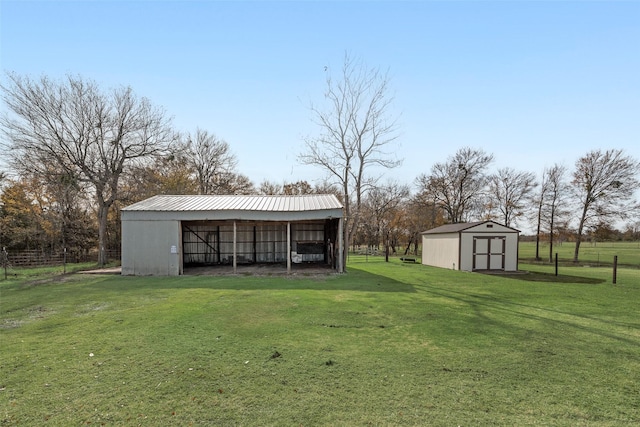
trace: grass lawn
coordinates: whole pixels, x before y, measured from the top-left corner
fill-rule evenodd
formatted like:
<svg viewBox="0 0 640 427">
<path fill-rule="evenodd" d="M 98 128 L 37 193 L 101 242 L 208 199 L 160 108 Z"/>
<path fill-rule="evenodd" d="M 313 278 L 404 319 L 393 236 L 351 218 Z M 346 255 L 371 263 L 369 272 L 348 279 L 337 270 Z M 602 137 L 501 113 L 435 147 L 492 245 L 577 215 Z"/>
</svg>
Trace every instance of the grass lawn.
<svg viewBox="0 0 640 427">
<path fill-rule="evenodd" d="M 71 275 L 32 277 L 21 275 L 0 282 L 0 425 L 258 425 L 262 426 L 371 425 L 423 425 L 442 426 L 515 425 L 620 426 L 640 423 L 640 269 L 620 269 L 617 285 L 612 285 L 610 268 L 565 268 L 557 278 L 549 265 L 521 265 L 529 274 L 498 276 L 451 271 L 376 257 L 350 257 L 347 274 L 327 277 L 180 277 L 168 278 Z"/>
<path fill-rule="evenodd" d="M 614 256 L 618 255 L 618 265 L 633 268 L 640 268 L 640 242 L 582 242 L 579 255 L 579 265 L 602 266 L 610 266 L 613 264 Z M 561 244 L 554 243 L 553 254 L 558 253 L 559 263 L 565 264 L 573 262 L 575 246 L 575 242 L 565 242 Z M 534 262 L 535 256 L 535 242 L 520 242 L 519 247 L 519 257 L 530 262 Z M 540 256 L 544 262 L 548 263 L 549 259 L 549 246 L 547 242 L 541 242 L 539 252 Z"/>
</svg>

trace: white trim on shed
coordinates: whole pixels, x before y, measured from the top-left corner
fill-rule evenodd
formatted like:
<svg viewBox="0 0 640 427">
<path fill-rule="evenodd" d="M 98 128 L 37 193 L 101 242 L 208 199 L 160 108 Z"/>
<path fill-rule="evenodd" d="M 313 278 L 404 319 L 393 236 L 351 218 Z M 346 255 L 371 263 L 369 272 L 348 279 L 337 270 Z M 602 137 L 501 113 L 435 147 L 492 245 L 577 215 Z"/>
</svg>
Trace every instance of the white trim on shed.
<svg viewBox="0 0 640 427">
<path fill-rule="evenodd" d="M 469 223 L 447 224 L 422 233 L 422 264 L 457 270 L 470 271 L 518 271 L 518 252 L 519 230 L 490 221 L 485 221 Z"/>
<path fill-rule="evenodd" d="M 343 215 L 342 205 L 334 195 L 269 196 L 211 195 L 158 195 L 134 204 L 122 209 L 122 275 L 180 275 L 186 262 L 206 262 L 210 264 L 231 264 L 236 272 L 238 263 L 273 262 L 284 262 L 290 272 L 292 262 L 325 262 L 340 272 L 344 271 L 342 260 L 343 243 L 341 234 Z M 205 251 L 190 250 L 192 246 L 204 247 Z"/>
</svg>

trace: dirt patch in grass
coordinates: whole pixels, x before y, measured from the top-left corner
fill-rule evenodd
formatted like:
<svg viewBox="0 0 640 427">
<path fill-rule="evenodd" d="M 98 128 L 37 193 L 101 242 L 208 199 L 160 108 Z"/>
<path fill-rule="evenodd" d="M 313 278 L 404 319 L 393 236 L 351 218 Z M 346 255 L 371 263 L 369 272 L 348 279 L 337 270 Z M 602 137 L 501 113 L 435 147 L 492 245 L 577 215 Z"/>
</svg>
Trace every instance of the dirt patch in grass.
<svg viewBox="0 0 640 427">
<path fill-rule="evenodd" d="M 118 266 L 114 267 L 110 267 L 93 269 L 80 271 L 77 273 L 84 274 L 121 274 L 121 266 Z"/>
<path fill-rule="evenodd" d="M 22 288 L 29 288 L 41 286 L 45 285 L 58 284 L 67 283 L 70 279 L 70 274 L 61 274 L 59 275 L 51 276 L 44 278 L 35 279 L 26 281 L 19 286 Z"/>
<path fill-rule="evenodd" d="M 0 325 L 0 329 L 12 329 L 21 327 L 25 322 L 21 320 L 11 319 L 4 319 L 2 323 Z"/>
</svg>

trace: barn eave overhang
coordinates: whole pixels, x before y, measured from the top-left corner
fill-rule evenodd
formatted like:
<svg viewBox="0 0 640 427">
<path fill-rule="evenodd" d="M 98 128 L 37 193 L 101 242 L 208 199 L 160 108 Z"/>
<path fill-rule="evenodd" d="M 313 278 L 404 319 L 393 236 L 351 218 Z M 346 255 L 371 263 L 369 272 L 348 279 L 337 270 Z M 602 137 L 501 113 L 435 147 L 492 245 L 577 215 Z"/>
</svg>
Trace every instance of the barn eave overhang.
<svg viewBox="0 0 640 427">
<path fill-rule="evenodd" d="M 342 209 L 333 209 L 331 210 L 297 211 L 293 212 L 236 211 L 122 211 L 122 220 L 125 221 L 291 221 L 322 220 L 342 218 Z"/>
</svg>

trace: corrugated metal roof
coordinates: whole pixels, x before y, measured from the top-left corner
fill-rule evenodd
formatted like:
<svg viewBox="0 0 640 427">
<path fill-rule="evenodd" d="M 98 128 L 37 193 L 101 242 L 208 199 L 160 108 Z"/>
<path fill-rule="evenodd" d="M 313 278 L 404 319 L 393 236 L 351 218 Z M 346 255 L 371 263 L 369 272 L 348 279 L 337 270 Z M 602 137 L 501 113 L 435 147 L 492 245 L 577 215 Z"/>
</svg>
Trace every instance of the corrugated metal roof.
<svg viewBox="0 0 640 427">
<path fill-rule="evenodd" d="M 341 209 L 343 207 L 335 195 L 328 194 L 288 196 L 282 195 L 183 195 L 158 195 L 123 208 L 124 211 L 223 211 L 227 210 L 246 211 L 292 212 Z"/>
</svg>

